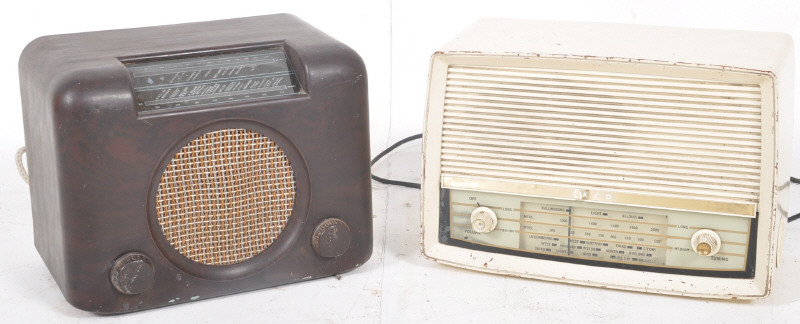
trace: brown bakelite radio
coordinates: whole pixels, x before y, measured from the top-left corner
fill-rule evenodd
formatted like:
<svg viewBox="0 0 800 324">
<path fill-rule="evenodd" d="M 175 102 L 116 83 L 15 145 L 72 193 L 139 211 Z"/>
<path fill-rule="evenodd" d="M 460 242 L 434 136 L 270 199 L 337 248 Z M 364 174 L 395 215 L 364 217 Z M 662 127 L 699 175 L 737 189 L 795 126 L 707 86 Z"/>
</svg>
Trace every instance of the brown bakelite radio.
<svg viewBox="0 0 800 324">
<path fill-rule="evenodd" d="M 339 274 L 365 263 L 372 252 L 371 188 L 369 174 L 368 103 L 366 71 L 362 60 L 353 50 L 293 16 L 275 15 L 220 21 L 41 37 L 28 45 L 21 56 L 19 67 L 36 247 L 67 300 L 78 309 L 102 313 L 129 312 Z"/>
</svg>

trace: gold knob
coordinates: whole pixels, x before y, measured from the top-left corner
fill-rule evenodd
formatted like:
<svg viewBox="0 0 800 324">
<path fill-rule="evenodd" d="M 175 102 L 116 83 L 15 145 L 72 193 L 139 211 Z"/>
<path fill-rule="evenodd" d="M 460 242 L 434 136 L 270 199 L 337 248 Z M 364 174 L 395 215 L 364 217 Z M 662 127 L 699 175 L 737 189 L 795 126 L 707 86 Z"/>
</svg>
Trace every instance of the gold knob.
<svg viewBox="0 0 800 324">
<path fill-rule="evenodd" d="M 703 229 L 694 233 L 691 239 L 691 244 L 694 251 L 698 254 L 702 256 L 712 256 L 719 252 L 722 243 L 720 238 L 718 234 L 712 230 L 707 229 Z"/>
<path fill-rule="evenodd" d="M 699 243 L 696 248 L 697 253 L 701 255 L 706 256 L 710 254 L 712 250 L 712 248 L 710 244 L 705 242 L 701 242 L 703 243 Z"/>
</svg>

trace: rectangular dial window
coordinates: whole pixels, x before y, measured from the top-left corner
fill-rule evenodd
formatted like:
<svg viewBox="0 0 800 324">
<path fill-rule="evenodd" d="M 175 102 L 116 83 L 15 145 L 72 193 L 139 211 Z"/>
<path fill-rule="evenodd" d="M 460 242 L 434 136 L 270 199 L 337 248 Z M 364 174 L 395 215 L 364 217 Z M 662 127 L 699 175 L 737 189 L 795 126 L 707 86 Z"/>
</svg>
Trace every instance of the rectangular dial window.
<svg viewBox="0 0 800 324">
<path fill-rule="evenodd" d="M 172 58 L 144 61 L 133 61 L 126 64 L 133 81 L 135 103 L 138 111 L 149 111 L 174 108 L 197 107 L 227 103 L 261 100 L 291 95 L 303 92 L 282 48 L 262 48 L 231 53 L 215 54 L 185 58 Z"/>
<path fill-rule="evenodd" d="M 718 271 L 746 271 L 751 222 L 750 218 L 606 204 L 469 191 L 449 189 L 449 238 L 480 245 L 517 251 L 582 260 L 589 260 L 631 265 L 663 267 L 678 269 Z M 717 250 L 709 255 L 703 255 L 705 246 L 698 247 L 702 242 L 692 238 L 701 230 L 705 233 L 710 231 L 719 240 L 706 242 L 709 249 Z M 476 215 L 483 210 L 483 215 Z"/>
</svg>

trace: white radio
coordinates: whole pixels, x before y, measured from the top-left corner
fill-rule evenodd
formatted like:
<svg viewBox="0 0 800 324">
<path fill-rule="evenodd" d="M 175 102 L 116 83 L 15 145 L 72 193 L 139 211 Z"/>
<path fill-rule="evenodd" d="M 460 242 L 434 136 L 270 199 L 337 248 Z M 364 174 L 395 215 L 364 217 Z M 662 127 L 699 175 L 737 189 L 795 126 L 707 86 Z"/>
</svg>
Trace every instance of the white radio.
<svg viewBox="0 0 800 324">
<path fill-rule="evenodd" d="M 424 165 L 422 189 L 423 253 L 430 259 L 460 267 L 500 274 L 630 290 L 712 298 L 760 298 L 769 294 L 787 214 L 792 121 L 793 53 L 791 37 L 779 33 L 699 30 L 627 25 L 484 19 L 432 56 L 424 141 Z"/>
</svg>

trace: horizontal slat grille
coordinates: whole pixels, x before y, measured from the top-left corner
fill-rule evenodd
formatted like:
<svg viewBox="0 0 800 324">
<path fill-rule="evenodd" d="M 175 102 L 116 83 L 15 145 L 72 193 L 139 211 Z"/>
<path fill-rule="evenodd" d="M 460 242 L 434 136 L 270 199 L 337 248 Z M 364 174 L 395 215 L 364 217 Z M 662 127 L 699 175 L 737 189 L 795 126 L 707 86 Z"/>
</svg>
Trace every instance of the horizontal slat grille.
<svg viewBox="0 0 800 324">
<path fill-rule="evenodd" d="M 600 72 L 555 70 L 534 68 L 505 68 L 451 65 L 448 70 L 442 140 L 442 175 L 475 177 L 499 180 L 525 181 L 590 189 L 618 190 L 683 198 L 702 198 L 740 203 L 757 203 L 760 178 L 761 139 L 761 91 L 758 84 L 741 84 L 689 79 Z"/>
</svg>

